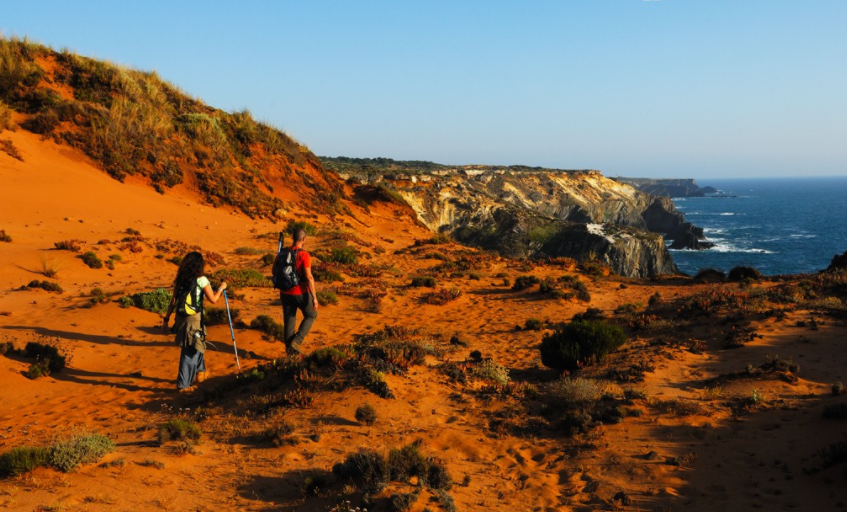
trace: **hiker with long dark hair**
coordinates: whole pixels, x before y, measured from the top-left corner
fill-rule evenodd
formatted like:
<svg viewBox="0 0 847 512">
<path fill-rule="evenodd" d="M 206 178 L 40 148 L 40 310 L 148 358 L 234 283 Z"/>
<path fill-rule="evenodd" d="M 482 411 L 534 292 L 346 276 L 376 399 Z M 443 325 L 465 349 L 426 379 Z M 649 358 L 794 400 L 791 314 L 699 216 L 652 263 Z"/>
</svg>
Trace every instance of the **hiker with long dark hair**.
<svg viewBox="0 0 847 512">
<path fill-rule="evenodd" d="M 209 279 L 205 275 L 205 263 L 202 254 L 198 252 L 190 252 L 183 259 L 177 272 L 173 288 L 173 297 L 163 320 L 162 330 L 167 334 L 171 315 L 176 310 L 176 318 L 173 331 L 176 335 L 175 342 L 181 349 L 177 385 L 178 390 L 190 389 L 196 377 L 199 383 L 209 376 L 205 366 L 204 355 L 206 348 L 206 336 L 203 307 L 204 298 L 209 300 L 212 304 L 216 303 L 227 286 L 226 282 L 222 283 L 217 291 L 213 292 Z"/>
</svg>

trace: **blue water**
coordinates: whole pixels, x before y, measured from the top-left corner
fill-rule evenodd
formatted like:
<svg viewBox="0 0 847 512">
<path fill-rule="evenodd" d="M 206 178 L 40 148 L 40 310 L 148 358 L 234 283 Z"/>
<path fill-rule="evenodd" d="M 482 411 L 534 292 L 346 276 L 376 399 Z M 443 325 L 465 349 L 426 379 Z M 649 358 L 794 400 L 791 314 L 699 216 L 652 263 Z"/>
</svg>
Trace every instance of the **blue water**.
<svg viewBox="0 0 847 512">
<path fill-rule="evenodd" d="M 700 187 L 713 186 L 726 194 L 738 197 L 675 198 L 674 202 L 678 210 L 685 214 L 686 220 L 704 229 L 707 238 L 718 245 L 714 248 L 704 251 L 672 250 L 671 254 L 680 270 L 692 275 L 702 268 L 718 268 L 726 271 L 738 265 L 755 267 L 766 275 L 809 273 L 826 268 L 834 255 L 843 253 L 847 248 L 847 176 L 843 177 L 811 178 L 715 179 L 697 179 Z"/>
</svg>

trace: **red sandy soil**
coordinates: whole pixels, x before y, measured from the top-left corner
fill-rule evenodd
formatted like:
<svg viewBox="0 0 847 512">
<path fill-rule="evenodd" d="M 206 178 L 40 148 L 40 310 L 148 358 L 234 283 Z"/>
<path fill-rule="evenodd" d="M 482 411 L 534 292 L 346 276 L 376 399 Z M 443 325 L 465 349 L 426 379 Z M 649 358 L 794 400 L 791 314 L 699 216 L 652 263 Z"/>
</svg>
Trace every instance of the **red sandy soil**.
<svg viewBox="0 0 847 512">
<path fill-rule="evenodd" d="M 125 460 L 122 466 L 87 465 L 67 475 L 48 468 L 0 481 L 0 508 L 23 511 L 44 510 L 124 511 L 329 510 L 337 501 L 333 495 L 304 498 L 300 487 L 311 470 L 328 470 L 361 446 L 385 450 L 421 439 L 423 452 L 442 458 L 456 483 L 450 491 L 459 510 L 549 511 L 628 510 L 840 510 L 847 502 L 842 466 L 821 471 L 817 450 L 844 438 L 844 423 L 821 420 L 821 408 L 839 399 L 830 396 L 831 383 L 846 379 L 845 323 L 829 319 L 815 331 L 794 325 L 811 314 L 794 310 L 783 321 L 763 321 L 755 326 L 762 337 L 737 350 L 721 350 L 713 339 L 703 337 L 708 349 L 700 355 L 673 345 L 650 352 L 650 339 L 634 336 L 618 360 L 649 358 L 656 369 L 635 386 L 608 383 L 610 393 L 636 386 L 651 400 L 679 399 L 702 406 L 700 414 L 678 417 L 636 403 L 643 413 L 575 440 L 548 433 L 526 436 L 492 431 L 488 415 L 510 400 L 469 394 L 437 372 L 438 359 L 412 368 L 406 377 L 386 377 L 397 398 L 384 400 L 359 387 L 317 395 L 311 407 L 282 411 L 282 417 L 297 424 L 302 435 L 321 434 L 292 446 L 275 447 L 250 441 L 242 423 L 212 418 L 199 423 L 205 434 L 195 453 L 181 456 L 155 442 L 158 425 L 183 408 L 193 415 L 196 399 L 173 392 L 179 349 L 159 330 L 161 316 L 135 308 L 122 309 L 114 302 L 81 309 L 93 287 L 118 296 L 170 286 L 176 269 L 147 244 L 137 253 L 119 249 L 127 227 L 138 231 L 150 241 L 171 239 L 224 255 L 227 267 L 256 266 L 257 256 L 235 256 L 236 247 L 256 247 L 275 253 L 276 241 L 256 236 L 281 229 L 280 224 L 253 220 L 233 211 L 201 205 L 187 189 L 160 194 L 139 181 L 115 182 L 74 150 L 21 131 L 1 134 L 19 149 L 23 163 L 0 152 L 0 225 L 14 240 L 0 246 L 0 339 L 21 348 L 29 341 L 56 342 L 70 357 L 66 371 L 32 381 L 22 375 L 30 361 L 13 356 L 0 359 L 0 451 L 23 445 L 46 445 L 77 429 L 108 434 L 118 446 L 103 462 Z M 449 282 L 464 294 L 445 306 L 421 305 L 422 289 L 404 287 L 410 277 L 440 262 L 401 250 L 430 235 L 397 210 L 376 204 L 367 212 L 353 205 L 354 217 L 307 219 L 320 226 L 343 228 L 372 245 L 361 250 L 399 270 L 383 279 L 389 288 L 380 313 L 366 311 L 361 300 L 341 295 L 339 305 L 322 307 L 304 350 L 352 342 L 353 336 L 393 324 L 419 328 L 442 340 L 460 332 L 470 345 L 443 357 L 460 361 L 477 349 L 517 374 L 544 371 L 538 349 L 542 332 L 513 330 L 530 318 L 565 320 L 588 306 L 576 301 L 539 300 L 529 292 L 512 293 L 495 274 L 506 273 L 511 280 L 522 273 L 513 262 L 495 258 L 478 280 L 458 278 Z M 652 280 L 591 279 L 579 273 L 589 286 L 592 306 L 610 313 L 621 303 L 644 302 L 658 290 L 667 299 L 707 289 L 683 278 Z M 704 392 L 704 379 L 760 363 L 777 354 L 801 364 L 800 380 L 792 385 L 779 379 L 733 381 L 724 385 L 720 396 Z M 284 352 L 252 329 L 235 330 L 245 371 Z M 208 337 L 218 349 L 206 353 L 213 378 L 237 373 L 228 326 L 213 326 Z M 246 321 L 265 313 L 282 320 L 273 289 L 255 288 L 233 303 Z M 79 239 L 86 250 L 123 256 L 113 270 L 88 268 L 74 253 L 52 249 L 56 241 Z M 65 293 L 16 289 L 41 276 L 42 259 L 60 265 L 56 279 Z M 723 402 L 733 397 L 749 397 L 755 388 L 765 399 L 765 405 L 745 414 L 735 415 Z M 367 401 L 376 407 L 379 418 L 374 426 L 360 425 L 353 416 L 356 408 Z M 698 331 L 670 333 L 672 340 L 685 341 L 706 335 Z M 440 509 L 424 495 L 410 510 Z M 536 275 L 562 275 L 562 269 L 538 267 Z M 633 500 L 626 506 L 612 499 L 621 490 Z M 321 236 L 307 239 L 307 250 L 322 247 Z M 671 457 L 683 457 L 681 465 L 666 464 Z"/>
</svg>

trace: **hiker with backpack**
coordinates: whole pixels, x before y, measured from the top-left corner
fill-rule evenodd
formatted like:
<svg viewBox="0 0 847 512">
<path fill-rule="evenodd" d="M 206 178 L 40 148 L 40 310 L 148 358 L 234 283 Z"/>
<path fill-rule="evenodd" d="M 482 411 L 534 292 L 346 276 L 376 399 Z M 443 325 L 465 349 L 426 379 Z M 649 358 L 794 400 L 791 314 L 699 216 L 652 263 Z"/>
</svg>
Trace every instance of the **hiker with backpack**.
<svg viewBox="0 0 847 512">
<path fill-rule="evenodd" d="M 203 304 L 207 298 L 212 304 L 216 303 L 227 286 L 226 282 L 222 283 L 217 291 L 213 292 L 209 279 L 205 275 L 205 263 L 202 254 L 198 252 L 190 252 L 183 259 L 176 274 L 173 297 L 163 320 L 162 331 L 168 333 L 171 314 L 177 312 L 173 330 L 176 335 L 175 342 L 181 349 L 177 385 L 178 390 L 187 390 L 193 385 L 195 377 L 199 383 L 209 376 L 205 366 L 204 355 L 206 348 L 206 334 Z"/>
<path fill-rule="evenodd" d="M 273 266 L 273 278 L 274 286 L 280 290 L 280 298 L 283 309 L 284 332 L 286 351 L 289 355 L 299 355 L 301 346 L 312 325 L 317 317 L 318 303 L 314 279 L 311 270 L 311 257 L 303 248 L 306 238 L 306 231 L 298 228 L 293 234 L 293 246 L 279 251 Z M 298 309 L 303 313 L 304 318 L 295 332 L 296 322 L 296 316 Z M 280 233 L 280 249 L 282 246 L 284 234 Z"/>
</svg>

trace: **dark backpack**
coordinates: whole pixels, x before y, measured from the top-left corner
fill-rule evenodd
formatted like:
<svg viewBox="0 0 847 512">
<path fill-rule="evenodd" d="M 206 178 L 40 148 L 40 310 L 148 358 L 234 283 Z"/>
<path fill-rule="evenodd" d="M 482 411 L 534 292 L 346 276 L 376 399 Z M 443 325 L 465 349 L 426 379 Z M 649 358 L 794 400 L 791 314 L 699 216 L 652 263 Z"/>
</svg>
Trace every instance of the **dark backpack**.
<svg viewBox="0 0 847 512">
<path fill-rule="evenodd" d="M 193 293 L 197 290 L 199 290 L 199 285 L 195 282 L 193 286 L 185 286 L 179 289 L 176 298 L 175 304 L 176 306 L 175 310 L 177 315 L 184 316 L 191 316 L 198 313 L 203 314 L 203 297 L 202 290 L 200 294 Z M 196 298 L 199 294 L 199 300 Z"/>
<path fill-rule="evenodd" d="M 301 281 L 296 269 L 297 254 L 301 249 L 289 249 L 287 248 L 280 251 L 274 263 L 273 272 L 273 283 L 275 288 L 282 290 L 290 290 L 299 285 Z"/>
</svg>

